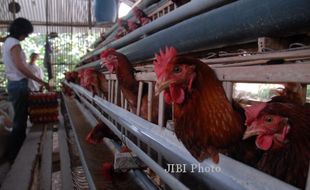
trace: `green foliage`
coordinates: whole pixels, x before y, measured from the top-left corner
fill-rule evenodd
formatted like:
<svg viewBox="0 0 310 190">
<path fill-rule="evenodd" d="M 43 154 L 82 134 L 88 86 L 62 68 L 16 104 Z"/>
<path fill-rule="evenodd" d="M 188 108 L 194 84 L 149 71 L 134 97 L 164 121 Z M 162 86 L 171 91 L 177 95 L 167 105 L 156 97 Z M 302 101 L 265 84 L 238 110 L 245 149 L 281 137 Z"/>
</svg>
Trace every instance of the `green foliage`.
<svg viewBox="0 0 310 190">
<path fill-rule="evenodd" d="M 87 48 L 99 37 L 99 33 L 94 33 L 90 32 L 88 33 L 73 33 L 75 34 L 68 33 L 64 33 L 58 34 L 58 37 L 49 40 L 52 49 L 51 58 L 52 68 L 54 76 L 53 76 L 56 86 L 59 87 L 61 81 L 64 77 L 63 73 L 67 71 L 72 70 L 76 64 L 80 61 L 80 57 L 86 54 L 88 50 Z M 27 62 L 29 62 L 29 57 L 31 53 L 35 52 L 39 54 L 39 58 L 37 61 L 37 65 L 41 67 L 44 71 L 45 75 L 44 79 L 47 80 L 47 70 L 44 66 L 44 59 L 46 39 L 46 34 L 33 34 L 21 42 L 22 47 L 25 52 L 27 58 Z M 4 87 L 6 84 L 6 80 L 0 80 L 0 86 Z M 3 77 L 4 66 L 0 64 L 0 73 Z M 2 33 L 0 33 L 1 37 L 6 35 Z"/>
<path fill-rule="evenodd" d="M 57 38 L 51 40 L 52 50 L 53 51 L 52 56 L 52 61 L 55 65 L 54 66 L 54 73 L 55 83 L 58 88 L 59 88 L 61 80 L 63 80 L 64 76 L 63 73 L 67 71 L 72 70 L 76 64 L 80 61 L 80 57 L 81 57 L 86 54 L 88 50 L 87 48 L 95 41 L 98 36 L 99 38 L 99 33 L 87 33 L 89 34 L 81 33 L 77 33 L 70 35 L 72 34 L 62 33 L 64 34 L 59 34 Z"/>
<path fill-rule="evenodd" d="M 259 89 L 257 96 L 261 99 L 263 100 L 266 99 L 270 99 L 271 98 L 270 95 L 271 97 L 270 92 L 270 88 L 263 88 Z"/>
<path fill-rule="evenodd" d="M 23 41 L 21 43 L 23 49 L 25 53 L 27 58 L 27 62 L 31 61 L 30 60 L 29 58 L 31 54 L 32 53 L 34 52 L 39 54 L 39 58 L 36 63 L 38 63 L 36 64 L 42 68 L 43 68 L 43 64 L 45 48 L 44 49 L 45 39 L 45 35 L 41 34 L 33 34 L 31 35 Z"/>
</svg>

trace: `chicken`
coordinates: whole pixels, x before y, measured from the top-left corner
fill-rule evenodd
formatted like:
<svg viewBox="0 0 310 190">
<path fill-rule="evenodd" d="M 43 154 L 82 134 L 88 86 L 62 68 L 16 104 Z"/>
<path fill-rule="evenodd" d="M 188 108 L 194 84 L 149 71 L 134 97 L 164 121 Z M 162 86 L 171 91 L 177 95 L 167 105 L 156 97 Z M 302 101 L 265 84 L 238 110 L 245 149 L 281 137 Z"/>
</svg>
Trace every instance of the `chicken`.
<svg viewBox="0 0 310 190">
<path fill-rule="evenodd" d="M 136 22 L 128 20 L 127 23 L 128 28 L 128 32 L 131 32 L 137 29 L 138 27 L 139 29 L 139 26 Z"/>
<path fill-rule="evenodd" d="M 69 82 L 73 82 L 74 83 L 79 84 L 78 72 L 74 71 L 70 72 L 68 72 L 64 73 L 65 77 L 65 79 Z"/>
<path fill-rule="evenodd" d="M 290 102 L 294 104 L 303 105 L 305 104 L 305 98 L 303 98 L 303 96 L 302 87 L 300 83 L 284 83 L 284 88 L 275 90 L 274 93 L 277 96 L 272 97 L 271 103 L 272 102 Z"/>
<path fill-rule="evenodd" d="M 97 73 L 98 80 L 98 84 L 99 90 L 103 95 L 106 100 L 108 97 L 108 80 L 106 79 L 104 74 L 100 72 Z"/>
<path fill-rule="evenodd" d="M 107 68 L 111 73 L 115 73 L 117 77 L 120 89 L 128 103 L 133 112 L 136 113 L 137 108 L 137 104 L 138 88 L 139 84 L 137 80 L 135 79 L 134 74 L 134 70 L 131 64 L 126 56 L 118 52 L 113 49 L 109 49 L 101 53 L 101 57 L 103 61 L 103 66 L 107 67 Z M 147 120 L 148 106 L 148 94 L 146 90 L 142 92 L 141 106 L 140 109 L 141 117 Z M 158 117 L 158 97 L 153 97 L 152 112 L 151 118 L 151 122 L 157 123 Z M 166 112 L 165 119 L 169 118 L 169 112 Z"/>
<path fill-rule="evenodd" d="M 105 137 L 113 140 L 119 143 L 121 143 L 120 139 L 103 123 L 101 122 L 99 122 L 95 127 L 91 129 L 91 131 L 87 134 L 86 139 L 87 142 L 91 144 L 98 144 L 103 142 L 103 138 Z"/>
<path fill-rule="evenodd" d="M 98 95 L 99 93 L 99 88 L 98 84 L 97 71 L 93 68 L 86 68 L 88 69 L 84 69 L 79 72 L 79 76 L 81 81 L 80 80 L 80 85 L 93 93 L 93 95 Z"/>
<path fill-rule="evenodd" d="M 247 119 L 246 121 L 247 129 L 243 138 L 245 139 L 252 136 L 256 136 L 256 146 L 265 152 L 257 165 L 258 169 L 280 179 L 298 187 L 304 189 L 305 187 L 309 165 L 310 157 L 310 110 L 308 107 L 296 104 L 277 102 L 271 102 L 267 103 L 262 103 L 246 108 L 246 115 Z"/>
<path fill-rule="evenodd" d="M 120 172 L 121 171 L 115 171 L 113 164 L 114 163 L 108 162 L 104 162 L 102 165 L 102 174 L 105 180 L 112 182 L 117 188 L 115 189 L 130 189 L 128 185 L 128 182 L 130 179 L 128 175 L 128 171 L 124 171 Z"/>
<path fill-rule="evenodd" d="M 112 181 L 114 172 L 113 164 L 109 162 L 106 162 L 102 164 L 102 174 L 105 179 L 105 180 Z"/>
<path fill-rule="evenodd" d="M 101 66 L 105 66 L 108 69 L 110 73 L 115 73 L 117 77 L 119 84 L 121 90 L 127 100 L 130 107 L 133 111 L 134 112 L 136 112 L 137 106 L 138 85 L 138 81 L 134 78 L 134 70 L 131 64 L 126 56 L 118 52 L 117 52 L 113 49 L 109 49 L 101 53 L 101 57 L 103 61 Z"/>
<path fill-rule="evenodd" d="M 158 79 L 156 83 L 155 90 L 157 94 L 163 90 L 166 103 L 174 104 L 174 114 L 175 132 L 177 137 L 197 160 L 201 161 L 210 156 L 215 163 L 219 163 L 219 152 L 231 152 L 230 147 L 234 147 L 233 149 L 237 150 L 236 146 L 241 146 L 242 136 L 245 129 L 241 116 L 238 112 L 234 110 L 227 98 L 221 83 L 217 78 L 213 70 L 206 64 L 197 59 L 186 57 L 177 56 L 177 52 L 173 47 L 167 48 L 165 52 L 161 51 L 159 54 L 155 54 L 154 69 Z"/>
<path fill-rule="evenodd" d="M 129 30 L 127 21 L 122 19 L 118 19 L 118 29 L 116 33 L 114 38 L 117 39 L 119 39 L 129 33 Z"/>
<path fill-rule="evenodd" d="M 147 23 L 151 22 L 151 18 L 146 15 L 143 11 L 143 10 L 140 9 L 136 7 L 134 7 L 133 10 L 133 14 L 138 21 L 137 25 L 138 24 L 140 26 L 146 25 Z"/>
<path fill-rule="evenodd" d="M 182 5 L 187 3 L 191 1 L 189 0 L 172 0 L 172 2 L 176 4 L 177 7 L 183 6 Z"/>
</svg>

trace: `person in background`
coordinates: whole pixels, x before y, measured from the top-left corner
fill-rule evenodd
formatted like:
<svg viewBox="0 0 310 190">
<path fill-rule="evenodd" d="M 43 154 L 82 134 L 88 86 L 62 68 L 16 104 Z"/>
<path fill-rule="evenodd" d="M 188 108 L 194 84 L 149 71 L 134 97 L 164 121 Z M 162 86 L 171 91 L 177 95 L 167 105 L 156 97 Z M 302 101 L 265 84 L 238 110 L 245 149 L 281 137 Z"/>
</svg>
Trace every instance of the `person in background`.
<svg viewBox="0 0 310 190">
<path fill-rule="evenodd" d="M 43 80 L 43 72 L 41 68 L 36 65 L 36 60 L 37 60 L 39 56 L 40 55 L 36 53 L 32 53 L 30 56 L 29 68 L 33 73 L 35 76 L 42 80 Z M 42 91 L 42 85 L 41 85 L 37 82 L 33 80 L 29 80 L 28 82 L 28 86 L 30 91 Z"/>
<path fill-rule="evenodd" d="M 30 79 L 35 81 L 49 89 L 48 83 L 35 76 L 29 68 L 26 62 L 26 57 L 24 52 L 20 44 L 26 37 L 33 32 L 33 27 L 30 21 L 24 18 L 16 18 L 10 25 L 8 29 L 9 34 L 5 41 L 3 45 L 3 60 L 5 67 L 5 73 L 8 80 L 7 87 L 9 99 L 12 102 L 15 114 L 13 120 L 13 129 L 10 135 L 8 145 L 5 152 L 5 157 L 11 164 L 15 159 L 22 145 L 26 136 L 27 121 L 28 97 L 28 80 Z"/>
</svg>

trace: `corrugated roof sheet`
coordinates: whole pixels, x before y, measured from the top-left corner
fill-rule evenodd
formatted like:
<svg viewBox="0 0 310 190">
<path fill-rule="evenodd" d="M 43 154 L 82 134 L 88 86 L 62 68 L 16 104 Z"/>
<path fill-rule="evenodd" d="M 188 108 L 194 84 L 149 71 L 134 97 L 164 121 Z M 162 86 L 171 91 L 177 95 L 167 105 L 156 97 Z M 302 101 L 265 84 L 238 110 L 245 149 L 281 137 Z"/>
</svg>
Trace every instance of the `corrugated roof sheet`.
<svg viewBox="0 0 310 190">
<path fill-rule="evenodd" d="M 60 32 L 58 33 L 67 32 L 86 32 L 91 29 L 91 30 L 99 32 L 111 26 L 100 27 L 95 25 L 92 6 L 93 6 L 93 0 L 91 0 L 91 7 L 89 7 L 89 0 L 15 0 L 21 7 L 20 11 L 16 13 L 16 17 L 23 17 L 29 19 L 33 23 L 35 31 L 33 32 L 42 33 L 46 33 L 46 23 L 48 20 L 49 31 Z M 12 0 L 1 0 L 0 7 L 0 31 L 6 31 L 8 25 L 13 19 L 13 14 L 9 10 L 9 3 L 14 1 Z M 89 8 L 91 12 L 91 17 L 89 17 Z M 46 11 L 49 15 L 47 17 Z"/>
</svg>

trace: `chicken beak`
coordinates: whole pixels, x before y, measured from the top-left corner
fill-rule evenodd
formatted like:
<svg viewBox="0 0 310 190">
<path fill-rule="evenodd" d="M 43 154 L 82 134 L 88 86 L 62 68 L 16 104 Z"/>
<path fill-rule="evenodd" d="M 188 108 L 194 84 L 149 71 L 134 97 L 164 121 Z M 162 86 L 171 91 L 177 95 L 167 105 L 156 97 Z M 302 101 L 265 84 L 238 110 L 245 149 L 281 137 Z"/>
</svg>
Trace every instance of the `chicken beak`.
<svg viewBox="0 0 310 190">
<path fill-rule="evenodd" d="M 251 126 L 247 128 L 243 136 L 243 140 L 244 140 L 252 136 L 258 135 L 262 133 L 264 130 L 263 131 L 260 127 L 259 129 L 256 125 L 251 125 Z"/>
<path fill-rule="evenodd" d="M 163 79 L 161 79 L 157 81 L 155 85 L 155 94 L 156 96 L 160 94 L 160 92 L 168 88 L 172 82 L 172 80 L 168 80 L 166 81 Z"/>
</svg>

